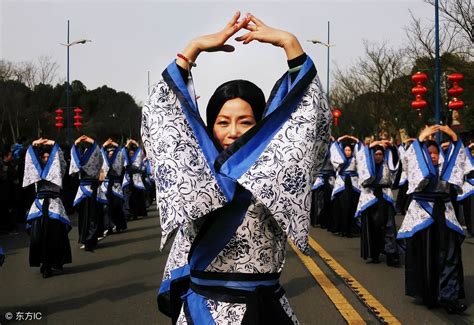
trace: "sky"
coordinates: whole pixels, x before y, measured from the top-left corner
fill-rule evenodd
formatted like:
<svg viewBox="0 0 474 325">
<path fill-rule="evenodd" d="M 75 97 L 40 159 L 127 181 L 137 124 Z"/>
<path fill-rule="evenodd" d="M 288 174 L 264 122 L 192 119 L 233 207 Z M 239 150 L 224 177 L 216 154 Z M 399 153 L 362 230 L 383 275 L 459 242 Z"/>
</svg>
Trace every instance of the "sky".
<svg viewBox="0 0 474 325">
<path fill-rule="evenodd" d="M 387 42 L 391 47 L 399 48 L 406 42 L 405 28 L 410 22 L 409 9 L 417 17 L 433 21 L 434 8 L 421 0 L 391 1 L 384 0 L 366 1 L 218 1 L 130 1 L 93 0 L 74 1 L 0 0 L 0 58 L 11 62 L 36 61 L 41 55 L 46 55 L 59 64 L 58 77 L 60 81 L 66 81 L 66 48 L 58 43 L 66 43 L 68 18 L 70 22 L 70 41 L 81 39 L 91 39 L 90 43 L 76 45 L 70 48 L 70 80 L 81 80 L 89 90 L 105 85 L 131 94 L 138 103 L 145 103 L 148 91 L 148 73 L 152 84 L 158 82 L 162 72 L 191 39 L 201 35 L 217 32 L 229 21 L 235 11 L 250 12 L 272 27 L 289 31 L 298 37 L 306 53 L 312 57 L 322 81 L 326 86 L 327 51 L 325 47 L 307 42 L 308 38 L 327 41 L 327 27 L 330 20 L 330 43 L 335 45 L 330 52 L 330 70 L 334 73 L 336 65 L 343 69 L 355 63 L 358 57 L 363 56 L 363 39 L 376 43 Z M 216 88 L 225 81 L 236 79 L 248 79 L 260 86 L 267 97 L 274 83 L 287 69 L 284 51 L 271 45 L 254 42 L 245 46 L 231 39 L 228 43 L 237 47 L 234 53 L 204 53 L 199 56 L 193 74 L 201 112 Z"/>
</svg>

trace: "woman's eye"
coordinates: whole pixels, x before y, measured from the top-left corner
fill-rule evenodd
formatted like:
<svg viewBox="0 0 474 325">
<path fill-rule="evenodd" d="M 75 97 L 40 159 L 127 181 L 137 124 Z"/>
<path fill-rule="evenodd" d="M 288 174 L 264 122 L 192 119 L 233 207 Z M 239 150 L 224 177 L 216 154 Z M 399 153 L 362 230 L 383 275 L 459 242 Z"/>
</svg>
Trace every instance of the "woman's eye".
<svg viewBox="0 0 474 325">
<path fill-rule="evenodd" d="M 225 126 L 229 124 L 228 123 L 227 121 L 219 121 L 217 124 L 221 126 Z"/>
<path fill-rule="evenodd" d="M 244 125 L 248 125 L 246 126 L 251 125 L 255 124 L 251 121 L 244 121 L 240 122 Z"/>
</svg>

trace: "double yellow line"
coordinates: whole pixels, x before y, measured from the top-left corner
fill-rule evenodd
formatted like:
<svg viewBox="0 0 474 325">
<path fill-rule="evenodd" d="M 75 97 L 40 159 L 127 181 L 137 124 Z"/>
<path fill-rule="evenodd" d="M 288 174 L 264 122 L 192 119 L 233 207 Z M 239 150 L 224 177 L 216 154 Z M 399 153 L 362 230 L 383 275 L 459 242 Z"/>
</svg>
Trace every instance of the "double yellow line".
<svg viewBox="0 0 474 325">
<path fill-rule="evenodd" d="M 348 272 L 311 237 L 309 237 L 309 245 L 322 259 L 348 286 L 370 310 L 378 319 L 387 324 L 402 324 L 373 296 Z M 318 283 L 348 324 L 367 324 L 360 315 L 311 258 L 302 254 L 290 241 L 289 244 L 307 268 L 313 277 Z"/>
</svg>

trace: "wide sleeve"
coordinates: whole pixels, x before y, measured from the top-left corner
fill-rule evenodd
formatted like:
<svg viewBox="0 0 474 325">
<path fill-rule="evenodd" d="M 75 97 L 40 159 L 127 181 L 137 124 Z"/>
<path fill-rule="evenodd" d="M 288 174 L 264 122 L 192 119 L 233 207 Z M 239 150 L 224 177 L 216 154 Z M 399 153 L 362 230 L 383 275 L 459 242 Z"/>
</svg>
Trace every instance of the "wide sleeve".
<svg viewBox="0 0 474 325">
<path fill-rule="evenodd" d="M 429 182 L 430 178 L 430 173 L 428 164 L 422 148 L 423 144 L 416 140 L 415 140 L 406 152 L 404 156 L 404 159 L 406 163 L 406 169 L 408 181 L 408 187 L 407 194 L 410 194 L 414 192 L 422 191 Z"/>
<path fill-rule="evenodd" d="M 39 181 L 41 178 L 42 169 L 38 161 L 37 161 L 33 146 L 31 146 L 26 150 L 25 161 L 25 165 L 23 181 L 22 187 L 26 187 Z"/>
<path fill-rule="evenodd" d="M 328 149 L 331 120 L 331 115 L 325 92 L 323 90 L 315 71 L 313 76 L 297 96 L 296 107 L 282 126 L 278 126 L 270 141 L 266 144 L 265 148 L 248 170 L 239 177 L 238 181 L 241 185 L 252 193 L 255 198 L 266 206 L 278 224 L 292 242 L 304 253 L 308 253 L 308 231 L 310 218 L 311 188 L 315 178 L 315 172 L 323 162 Z M 297 94 L 290 89 L 286 96 L 281 96 L 281 102 L 274 105 L 280 107 L 274 111 L 277 115 L 280 108 L 283 112 L 291 108 L 284 104 L 292 101 L 290 96 Z M 305 81 L 298 76 L 296 83 Z M 298 83 L 293 86 L 298 88 Z M 260 139 L 264 139 L 263 135 Z"/>
<path fill-rule="evenodd" d="M 459 140 L 450 145 L 447 154 L 443 163 L 442 173 L 441 178 L 445 181 L 451 184 L 457 190 L 458 194 L 462 194 L 462 187 L 464 180 L 466 157 L 466 153 L 462 142 Z"/>
<path fill-rule="evenodd" d="M 71 158 L 70 160 L 69 173 L 71 175 L 78 173 L 80 170 L 80 162 L 77 154 L 77 150 L 75 144 L 71 147 L 71 152 L 70 156 Z"/>
<path fill-rule="evenodd" d="M 341 165 L 345 162 L 344 154 L 342 150 L 341 145 L 336 141 L 335 141 L 331 143 L 329 148 L 330 152 L 330 161 L 336 171 L 338 171 L 339 170 Z"/>
<path fill-rule="evenodd" d="M 359 150 L 355 150 L 356 163 L 357 173 L 359 178 L 359 182 L 360 186 L 364 187 L 372 183 L 375 179 L 375 169 L 371 152 L 371 150 L 368 146 L 364 146 Z"/>
<path fill-rule="evenodd" d="M 195 220 L 224 205 L 227 200 L 217 181 L 210 164 L 203 152 L 206 143 L 200 143 L 195 134 L 202 134 L 204 124 L 192 124 L 189 120 L 197 115 L 190 114 L 187 87 L 179 83 L 178 77 L 184 83 L 174 62 L 163 72 L 163 77 L 153 89 L 149 98 L 142 111 L 142 117 L 141 134 L 143 143 L 151 164 L 156 185 L 156 199 L 159 211 L 162 234 L 161 247 L 165 244 L 167 239 L 175 229 L 188 221 Z"/>
</svg>

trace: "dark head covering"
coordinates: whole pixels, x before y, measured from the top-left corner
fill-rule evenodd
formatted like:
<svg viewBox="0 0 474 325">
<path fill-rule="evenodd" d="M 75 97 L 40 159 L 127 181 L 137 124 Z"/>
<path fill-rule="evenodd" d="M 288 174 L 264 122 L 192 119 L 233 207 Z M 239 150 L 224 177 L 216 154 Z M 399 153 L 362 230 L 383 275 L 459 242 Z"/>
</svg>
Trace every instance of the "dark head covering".
<svg viewBox="0 0 474 325">
<path fill-rule="evenodd" d="M 425 143 L 427 148 L 429 148 L 431 146 L 435 146 L 437 149 L 439 154 L 440 152 L 440 148 L 436 141 L 432 140 L 426 140 Z"/>
<path fill-rule="evenodd" d="M 349 147 L 353 153 L 355 145 L 354 144 L 352 141 L 341 141 L 341 143 L 343 150 L 347 147 Z"/>
<path fill-rule="evenodd" d="M 383 154 L 385 151 L 384 147 L 380 145 L 377 145 L 372 148 L 374 153 L 380 150 L 380 152 L 381 150 Z"/>
<path fill-rule="evenodd" d="M 253 111 L 254 117 L 257 123 L 261 119 L 266 105 L 264 95 L 261 89 L 250 81 L 242 80 L 233 80 L 225 83 L 218 87 L 210 99 L 208 104 L 206 113 L 207 119 L 207 128 L 212 133 L 213 127 L 216 119 L 223 105 L 229 100 L 239 98 L 247 102 L 251 107 Z"/>
</svg>

